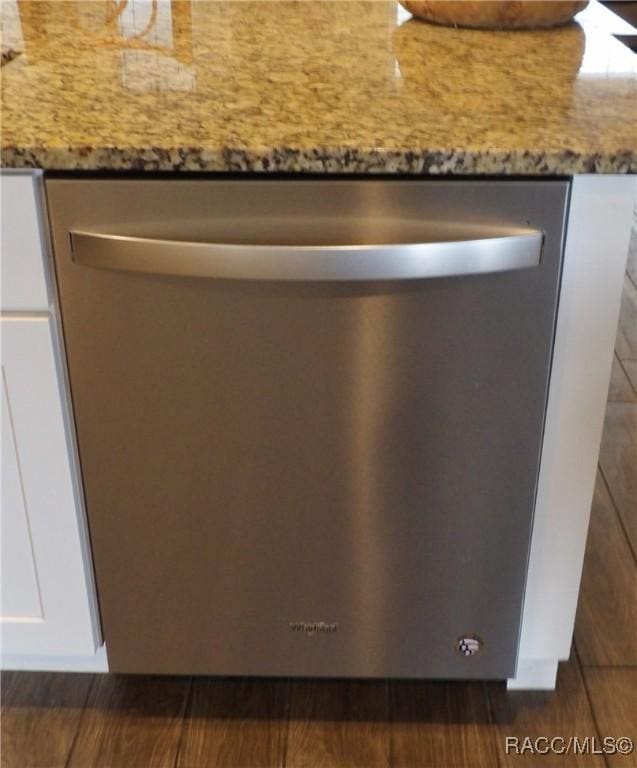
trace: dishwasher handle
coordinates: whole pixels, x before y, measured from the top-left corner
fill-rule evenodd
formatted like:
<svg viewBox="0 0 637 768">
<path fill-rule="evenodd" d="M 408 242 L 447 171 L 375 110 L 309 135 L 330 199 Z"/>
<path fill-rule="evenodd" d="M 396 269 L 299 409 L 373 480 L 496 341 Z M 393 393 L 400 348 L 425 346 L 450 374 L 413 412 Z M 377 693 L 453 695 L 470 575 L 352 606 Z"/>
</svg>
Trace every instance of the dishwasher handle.
<svg viewBox="0 0 637 768">
<path fill-rule="evenodd" d="M 373 245 L 320 245 L 314 246 L 207 243 L 135 237 L 77 231 L 71 231 L 72 260 L 79 264 L 92 267 L 135 272 L 204 278 L 282 281 L 354 281 L 405 280 L 494 273 L 534 267 L 540 264 L 543 236 L 540 230 L 515 228 L 490 236 L 474 239 L 428 242 Z"/>
</svg>

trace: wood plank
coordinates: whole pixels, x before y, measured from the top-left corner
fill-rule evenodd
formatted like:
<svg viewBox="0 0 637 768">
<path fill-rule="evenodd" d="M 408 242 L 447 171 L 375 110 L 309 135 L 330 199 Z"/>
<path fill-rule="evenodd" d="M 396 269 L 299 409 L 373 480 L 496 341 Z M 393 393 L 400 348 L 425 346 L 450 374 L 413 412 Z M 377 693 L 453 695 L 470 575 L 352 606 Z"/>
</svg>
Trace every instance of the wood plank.
<svg viewBox="0 0 637 768">
<path fill-rule="evenodd" d="M 286 768 L 373 768 L 389 766 L 388 690 L 387 683 L 382 681 L 297 680 L 292 683 L 286 764 Z"/>
<path fill-rule="evenodd" d="M 621 736 L 627 736 L 637 743 L 637 722 L 635 714 L 637 683 L 637 669 L 586 668 L 584 672 L 596 720 L 599 726 L 602 738 L 606 736 L 617 738 Z M 629 755 L 607 754 L 609 768 L 637 768 L 637 751 Z"/>
<path fill-rule="evenodd" d="M 637 289 L 628 275 L 625 275 L 621 302 L 621 306 L 618 330 L 616 340 L 616 352 L 620 360 L 628 359 L 631 360 L 637 360 Z"/>
<path fill-rule="evenodd" d="M 391 743 L 392 767 L 397 768 L 490 768 L 497 765 L 497 761 L 492 729 L 489 719 L 485 686 L 481 683 L 442 683 L 407 681 L 391 682 Z"/>
<path fill-rule="evenodd" d="M 591 514 L 575 629 L 576 645 L 581 663 L 585 665 L 624 665 L 637 664 L 637 567 L 624 532 L 602 476 L 598 471 Z"/>
<path fill-rule="evenodd" d="M 178 762 L 179 768 L 270 768 L 284 765 L 289 691 L 289 682 L 256 679 L 234 680 L 207 678 L 198 678 L 193 681 L 192 703 L 185 720 Z"/>
<path fill-rule="evenodd" d="M 176 760 L 183 717 L 190 685 L 190 678 L 110 675 L 102 675 L 97 677 L 87 702 L 69 764 L 70 768 L 129 768 L 136 766 L 147 768 L 173 768 Z"/>
<path fill-rule="evenodd" d="M 605 422 L 600 454 L 600 464 L 612 498 L 618 510 L 632 546 L 633 552 L 637 552 L 637 403 L 612 403 L 607 406 Z"/>
<path fill-rule="evenodd" d="M 637 402 L 637 395 L 622 364 L 619 360 L 616 354 L 614 354 L 608 396 L 608 402 Z"/>
<path fill-rule="evenodd" d="M 567 737 L 576 736 L 580 738 L 598 736 L 583 680 L 577 661 L 573 654 L 569 662 L 561 664 L 558 672 L 557 687 L 554 692 L 534 691 L 507 691 L 503 684 L 489 684 L 488 689 L 498 734 L 497 745 L 501 768 L 524 768 L 528 766 L 546 768 L 604 768 L 603 756 L 598 755 L 572 755 L 548 754 L 541 756 L 528 752 L 523 754 L 505 753 L 506 737 L 517 737 L 521 745 L 526 736 L 533 740 L 540 737 Z"/>
<path fill-rule="evenodd" d="M 1 680 L 2 690 L 1 740 L 3 768 L 63 768 L 66 763 L 79 727 L 81 716 L 93 678 L 91 674 L 61 674 L 34 672 L 3 672 Z"/>
</svg>

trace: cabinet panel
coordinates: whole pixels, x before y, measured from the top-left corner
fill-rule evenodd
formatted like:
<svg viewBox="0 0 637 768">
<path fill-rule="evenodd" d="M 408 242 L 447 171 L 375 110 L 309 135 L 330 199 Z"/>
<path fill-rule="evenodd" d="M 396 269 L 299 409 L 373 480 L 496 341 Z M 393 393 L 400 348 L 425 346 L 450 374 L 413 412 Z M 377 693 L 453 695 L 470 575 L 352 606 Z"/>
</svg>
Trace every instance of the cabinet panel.
<svg viewBox="0 0 637 768">
<path fill-rule="evenodd" d="M 83 552 L 67 434 L 64 419 L 50 317 L 3 317 L 0 323 L 2 335 L 3 410 L 2 416 L 3 465 L 2 524 L 2 649 L 5 654 L 82 655 L 94 653 L 97 640 L 91 613 L 90 577 Z"/>
<path fill-rule="evenodd" d="M 2 478 L 0 532 L 1 564 L 1 597 L 2 615 L 15 620 L 42 620 L 42 610 L 25 501 L 20 470 L 20 461 L 17 450 L 3 365 L 2 370 Z"/>
<path fill-rule="evenodd" d="M 0 176 L 0 199 L 3 225 L 1 229 L 2 261 L 2 276 L 0 296 L 0 308 L 5 311 L 44 310 L 49 307 L 49 299 L 44 258 L 46 250 L 43 246 L 39 220 L 38 201 L 40 177 L 32 172 L 9 174 L 5 172 Z"/>
</svg>

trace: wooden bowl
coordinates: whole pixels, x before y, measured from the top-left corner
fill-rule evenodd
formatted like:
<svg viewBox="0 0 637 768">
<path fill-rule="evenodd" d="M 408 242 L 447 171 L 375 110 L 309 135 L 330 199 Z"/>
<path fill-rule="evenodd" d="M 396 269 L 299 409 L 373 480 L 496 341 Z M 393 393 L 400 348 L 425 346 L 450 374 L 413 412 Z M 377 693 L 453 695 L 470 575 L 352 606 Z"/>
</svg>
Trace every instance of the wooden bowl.
<svg viewBox="0 0 637 768">
<path fill-rule="evenodd" d="M 557 26 L 567 23 L 588 4 L 588 0 L 400 0 L 401 4 L 416 17 L 441 25 L 489 29 L 526 29 Z"/>
</svg>

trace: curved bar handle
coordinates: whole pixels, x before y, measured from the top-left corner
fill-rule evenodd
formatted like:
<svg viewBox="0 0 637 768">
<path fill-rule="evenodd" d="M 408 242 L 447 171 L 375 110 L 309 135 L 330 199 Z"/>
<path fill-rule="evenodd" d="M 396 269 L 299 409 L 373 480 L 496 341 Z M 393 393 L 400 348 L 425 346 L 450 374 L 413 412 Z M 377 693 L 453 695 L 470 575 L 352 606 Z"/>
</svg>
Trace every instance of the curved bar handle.
<svg viewBox="0 0 637 768">
<path fill-rule="evenodd" d="M 540 263 L 543 235 L 539 230 L 518 228 L 482 238 L 451 241 L 373 245 L 293 246 L 210 243 L 154 239 L 77 231 L 71 231 L 72 258 L 76 263 L 99 268 L 167 275 L 209 278 L 279 281 L 351 281 L 406 280 L 492 273 L 534 267 Z"/>
</svg>

